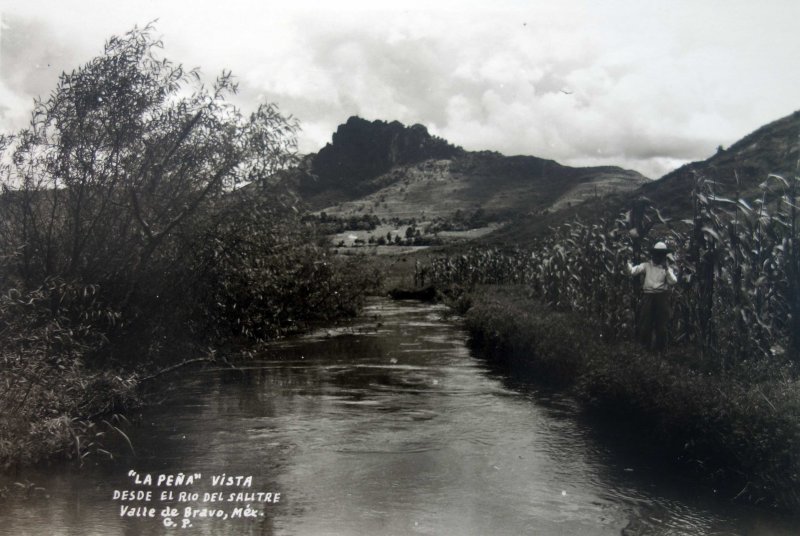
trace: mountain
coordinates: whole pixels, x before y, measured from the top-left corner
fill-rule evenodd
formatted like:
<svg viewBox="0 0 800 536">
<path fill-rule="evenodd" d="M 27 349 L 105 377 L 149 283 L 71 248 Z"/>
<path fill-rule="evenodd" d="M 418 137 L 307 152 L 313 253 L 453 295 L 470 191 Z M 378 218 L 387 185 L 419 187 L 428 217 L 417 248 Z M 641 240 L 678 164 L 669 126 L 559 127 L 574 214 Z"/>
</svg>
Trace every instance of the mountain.
<svg viewBox="0 0 800 536">
<path fill-rule="evenodd" d="M 323 211 L 329 216 L 344 218 L 369 215 L 382 219 L 429 221 L 435 218 L 471 220 L 473 224 L 506 221 L 523 214 L 554 211 L 613 192 L 629 191 L 647 182 L 647 178 L 636 172 L 616 167 L 575 168 L 532 156 L 507 156 L 494 152 L 470 152 L 429 134 L 423 125 L 405 126 L 398 122 L 368 121 L 355 116 L 337 128 L 330 143 L 317 154 L 308 155 L 299 166 L 285 177 L 312 210 Z"/>
<path fill-rule="evenodd" d="M 800 155 L 800 111 L 765 125 L 703 161 L 692 162 L 652 182 L 637 172 L 614 166 L 575 168 L 533 156 L 509 156 L 487 151 L 470 152 L 429 134 L 424 125 L 405 126 L 398 122 L 370 121 L 353 116 L 337 128 L 330 143 L 317 154 L 307 155 L 297 167 L 283 174 L 279 183 L 283 197 L 295 196 L 299 203 L 335 222 L 340 232 L 345 222 L 384 222 L 383 227 L 357 237 L 364 240 L 396 231 L 403 222 L 415 223 L 428 232 L 461 231 L 494 224 L 494 232 L 483 239 L 496 243 L 522 244 L 549 232 L 550 228 L 576 217 L 593 222 L 600 217 L 615 218 L 639 197 L 646 197 L 667 217 L 678 219 L 690 216 L 696 177 L 703 177 L 719 197 L 754 199 L 761 194 L 760 186 L 770 174 L 796 177 Z"/>
<path fill-rule="evenodd" d="M 331 141 L 306 163 L 306 172 L 299 176 L 298 190 L 303 197 L 311 201 L 328 197 L 349 198 L 364 196 L 384 186 L 374 180 L 396 167 L 412 164 L 427 160 L 450 158 L 464 152 L 460 148 L 452 146 L 444 140 L 430 135 L 425 127 L 417 124 L 407 127 L 398 122 L 368 121 L 358 117 L 350 117 L 345 124 L 339 126 Z"/>
</svg>

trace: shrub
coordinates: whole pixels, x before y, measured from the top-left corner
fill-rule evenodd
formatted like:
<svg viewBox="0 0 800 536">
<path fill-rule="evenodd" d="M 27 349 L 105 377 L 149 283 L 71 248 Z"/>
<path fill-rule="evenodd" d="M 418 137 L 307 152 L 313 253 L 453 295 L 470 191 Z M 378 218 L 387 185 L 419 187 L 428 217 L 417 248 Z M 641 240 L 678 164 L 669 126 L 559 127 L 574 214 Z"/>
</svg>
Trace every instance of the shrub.
<svg viewBox="0 0 800 536">
<path fill-rule="evenodd" d="M 19 132 L 7 146 L 10 164 L 3 170 L 3 216 L 0 220 L 0 256 L 5 258 L 6 277 L 15 279 L 22 290 L 35 289 L 53 277 L 93 287 L 98 299 L 120 314 L 111 337 L 139 340 L 158 330 L 165 304 L 180 302 L 181 276 L 186 275 L 186 249 L 201 219 L 233 220 L 252 207 L 238 188 L 249 183 L 254 191 L 269 175 L 292 161 L 296 124 L 280 115 L 273 105 L 263 105 L 246 118 L 226 99 L 237 90 L 231 73 L 223 73 L 209 89 L 201 83 L 199 74 L 157 56 L 161 47 L 148 26 L 108 40 L 104 53 L 72 73 L 64 73 L 50 98 L 36 102 L 29 127 Z M 205 230 L 225 228 L 220 220 Z"/>
<path fill-rule="evenodd" d="M 0 405 L 5 409 L 0 415 L 0 467 L 37 462 L 40 458 L 57 454 L 82 457 L 88 452 L 102 448 L 100 438 L 111 426 L 97 427 L 89 421 L 88 416 L 108 417 L 137 403 L 135 376 L 118 372 L 89 370 L 84 365 L 85 354 L 105 345 L 105 335 L 96 327 L 102 323 L 115 322 L 116 315 L 96 302 L 96 294 L 93 288 L 51 279 L 41 287 L 25 293 L 11 287 L 0 295 L 0 382 L 4 387 L 0 392 Z"/>
<path fill-rule="evenodd" d="M 161 45 L 148 26 L 108 40 L 103 54 L 70 73 L 63 73 L 49 98 L 36 101 L 29 126 L 13 136 L 0 136 L 0 377 L 6 388 L 0 395 L 5 410 L 0 418 L 0 463 L 35 460 L 46 453 L 69 452 L 66 443 L 71 437 L 78 455 L 95 442 L 84 439 L 98 433 L 94 420 L 131 404 L 137 377 L 132 371 L 163 366 L 158 362 L 236 337 L 258 342 L 288 332 L 312 320 L 353 312 L 367 288 L 358 270 L 340 271 L 288 207 L 281 206 L 271 193 L 268 178 L 294 161 L 296 122 L 267 103 L 246 117 L 228 100 L 238 89 L 230 72 L 223 72 L 209 88 L 196 72 L 159 56 Z"/>
</svg>

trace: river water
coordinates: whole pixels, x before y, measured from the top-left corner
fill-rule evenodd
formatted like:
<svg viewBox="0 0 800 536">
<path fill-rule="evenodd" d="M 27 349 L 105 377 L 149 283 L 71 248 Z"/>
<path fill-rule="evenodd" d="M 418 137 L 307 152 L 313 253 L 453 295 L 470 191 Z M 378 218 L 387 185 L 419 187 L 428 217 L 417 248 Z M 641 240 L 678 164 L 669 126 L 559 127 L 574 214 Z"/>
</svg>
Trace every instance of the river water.
<svg viewBox="0 0 800 536">
<path fill-rule="evenodd" d="M 242 369 L 194 370 L 158 387 L 161 404 L 146 409 L 129 432 L 135 451 L 120 443 L 113 461 L 87 461 L 83 468 L 38 469 L 1 482 L 12 491 L 0 503 L 0 534 L 105 535 L 195 534 L 322 535 L 442 534 L 449 535 L 680 535 L 786 535 L 799 533 L 796 520 L 768 512 L 734 506 L 703 487 L 678 478 L 606 438 L 582 418 L 572 400 L 524 384 L 492 367 L 468 349 L 464 328 L 440 306 L 374 300 L 357 323 L 279 342 Z M 151 495 L 125 501 L 121 497 L 124 491 Z M 193 477 L 177 485 L 178 473 Z M 215 477 L 224 474 L 224 485 L 215 485 Z"/>
</svg>

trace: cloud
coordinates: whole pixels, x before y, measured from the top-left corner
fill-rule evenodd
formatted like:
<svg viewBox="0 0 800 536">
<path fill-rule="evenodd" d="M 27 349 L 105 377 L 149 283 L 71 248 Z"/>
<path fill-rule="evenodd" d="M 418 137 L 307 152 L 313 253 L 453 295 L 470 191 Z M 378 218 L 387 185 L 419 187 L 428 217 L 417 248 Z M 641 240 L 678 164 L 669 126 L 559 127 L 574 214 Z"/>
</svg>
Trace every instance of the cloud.
<svg viewBox="0 0 800 536">
<path fill-rule="evenodd" d="M 55 86 L 59 74 L 52 66 L 64 53 L 65 47 L 61 47 L 55 40 L 46 38 L 26 42 L 26 36 L 35 35 L 48 36 L 48 30 L 46 25 L 36 21 L 4 17 L 1 22 L 0 35 L 0 124 L 12 129 L 22 128 L 27 122 L 34 97 Z"/>
<path fill-rule="evenodd" d="M 26 109 L 29 104 L 28 100 L 9 88 L 6 84 L 0 81 L 0 124 L 9 125 L 11 130 L 15 130 L 24 126 L 28 117 Z"/>
<path fill-rule="evenodd" d="M 71 69 L 100 51 L 104 38 L 158 17 L 157 30 L 165 42 L 165 56 L 192 66 L 199 65 L 210 78 L 225 67 L 239 77 L 241 91 L 236 100 L 245 109 L 267 99 L 301 120 L 300 150 L 317 151 L 349 115 L 427 125 L 432 132 L 468 149 L 492 149 L 508 154 L 533 154 L 573 165 L 589 163 L 622 165 L 656 177 L 689 160 L 705 158 L 720 144 L 727 145 L 765 123 L 792 112 L 796 106 L 793 67 L 800 45 L 794 26 L 800 7 L 777 0 L 756 6 L 736 0 L 719 7 L 675 0 L 667 10 L 662 2 L 593 2 L 578 0 L 543 5 L 519 1 L 460 4 L 419 2 L 378 9 L 362 2 L 339 2 L 321 8 L 313 2 L 234 2 L 224 5 L 150 1 L 122 2 L 110 12 L 107 4 L 94 0 L 66 7 L 53 1 L 40 0 L 27 7 L 2 8 L 10 29 L 3 30 L 0 79 L 0 122 L 5 128 L 18 122 L 19 103 L 50 91 L 55 82 L 52 73 L 32 67 L 49 62 L 55 70 Z M 746 38 L 757 30 L 759 39 Z"/>
</svg>

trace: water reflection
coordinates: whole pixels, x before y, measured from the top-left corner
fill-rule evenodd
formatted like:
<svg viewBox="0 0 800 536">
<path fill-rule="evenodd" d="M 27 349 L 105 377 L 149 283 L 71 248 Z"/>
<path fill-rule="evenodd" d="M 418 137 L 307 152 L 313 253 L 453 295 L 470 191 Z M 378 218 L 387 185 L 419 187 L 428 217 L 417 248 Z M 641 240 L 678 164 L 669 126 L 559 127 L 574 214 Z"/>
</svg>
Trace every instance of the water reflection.
<svg viewBox="0 0 800 536">
<path fill-rule="evenodd" d="M 138 451 L 84 471 L 30 472 L 24 477 L 42 483 L 48 493 L 0 504 L 1 534 L 368 534 L 636 534 L 792 534 L 793 524 L 769 519 L 761 513 L 733 511 L 666 485 L 651 469 L 614 456 L 614 448 L 578 417 L 573 401 L 529 386 L 473 357 L 465 345 L 466 335 L 457 321 L 443 320 L 441 307 L 375 301 L 361 322 L 277 344 L 242 370 L 207 370 L 163 386 L 164 403 L 145 412 L 132 435 Z M 119 518 L 119 504 L 109 500 L 114 489 L 129 485 L 128 469 L 151 473 L 184 471 L 252 475 L 258 490 L 281 492 L 281 502 L 263 507 L 265 515 L 254 520 L 203 520 L 185 531 L 164 528 L 159 520 L 131 520 Z M 178 505 L 203 506 L 200 501 Z"/>
</svg>

